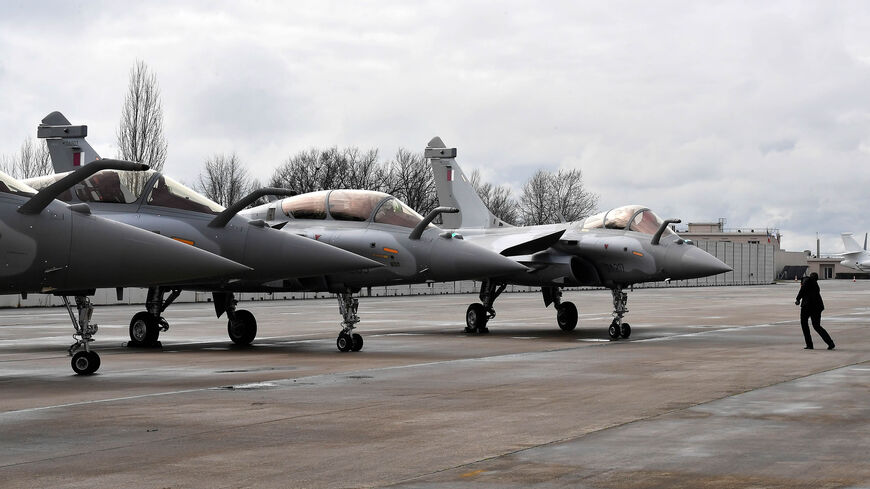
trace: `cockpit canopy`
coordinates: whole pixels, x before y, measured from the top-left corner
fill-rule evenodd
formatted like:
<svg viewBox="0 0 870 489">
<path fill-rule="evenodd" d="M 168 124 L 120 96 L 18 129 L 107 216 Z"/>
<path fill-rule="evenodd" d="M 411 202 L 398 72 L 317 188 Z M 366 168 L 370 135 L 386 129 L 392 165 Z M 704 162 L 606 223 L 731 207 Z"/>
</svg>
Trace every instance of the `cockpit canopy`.
<svg viewBox="0 0 870 489">
<path fill-rule="evenodd" d="M 371 222 L 413 228 L 424 218 L 402 202 L 386 193 L 363 190 L 326 190 L 298 195 L 282 200 L 281 208 L 286 216 L 296 219 L 325 219 L 330 218 L 341 221 Z"/>
<path fill-rule="evenodd" d="M 658 230 L 663 222 L 656 214 L 646 207 L 639 205 L 628 205 L 619 207 L 587 217 L 582 223 L 581 229 L 585 230 L 590 229 L 601 229 L 599 228 L 626 230 L 652 235 Z M 664 231 L 663 236 L 676 234 L 668 227 Z"/>
<path fill-rule="evenodd" d="M 126 204 L 137 202 L 145 192 L 150 181 L 154 179 L 145 202 L 150 205 L 201 212 L 215 215 L 223 211 L 223 207 L 180 183 L 153 170 L 140 172 L 113 170 L 104 170 L 96 173 L 73 188 L 78 200 L 85 202 L 92 202 Z M 27 180 L 34 188 L 42 189 L 67 175 L 66 173 L 45 176 Z M 71 191 L 67 190 L 57 198 L 68 203 L 73 200 Z"/>
<path fill-rule="evenodd" d="M 5 172 L 0 171 L 0 193 L 8 193 L 18 195 L 29 196 L 35 194 L 36 190 L 4 173 Z"/>
</svg>

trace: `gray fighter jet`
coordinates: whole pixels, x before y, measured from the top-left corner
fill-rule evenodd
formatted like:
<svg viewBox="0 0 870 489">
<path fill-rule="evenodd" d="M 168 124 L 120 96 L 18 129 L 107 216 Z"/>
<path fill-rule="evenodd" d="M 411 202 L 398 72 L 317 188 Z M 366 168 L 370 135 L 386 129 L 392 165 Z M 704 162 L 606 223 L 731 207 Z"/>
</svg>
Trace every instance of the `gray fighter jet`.
<svg viewBox="0 0 870 489">
<path fill-rule="evenodd" d="M 0 172 L 0 253 L 3 259 L 0 269 L 0 293 L 7 294 L 47 293 L 61 296 L 70 316 L 75 332 L 76 341 L 69 349 L 73 371 L 79 374 L 91 374 L 100 367 L 100 356 L 89 347 L 98 328 L 91 321 L 93 308 L 88 297 L 97 287 L 153 287 L 170 284 L 181 284 L 200 279 L 217 280 L 246 273 L 250 268 L 219 256 L 137 228 L 92 215 L 88 204 L 67 205 L 54 198 L 100 169 L 143 170 L 148 166 L 113 160 L 103 160 L 89 167 L 84 167 L 38 192 L 30 187 Z M 74 296 L 78 315 L 74 314 L 67 296 Z"/>
<path fill-rule="evenodd" d="M 662 220 L 648 208 L 638 205 L 624 206 L 591 216 L 581 221 L 554 225 L 514 227 L 491 214 L 465 176 L 456 161 L 456 148 L 447 148 L 439 137 L 435 137 L 429 143 L 424 154 L 430 161 L 436 181 L 439 203 L 460 209 L 460 213 L 443 216 L 444 227 L 458 231 L 468 240 L 509 256 L 531 269 L 506 277 L 489 279 L 483 282 L 479 296 L 482 302 L 468 306 L 466 317 L 466 332 L 487 332 L 487 322 L 495 316 L 493 303 L 508 283 L 541 286 L 545 307 L 554 304 L 559 327 L 565 331 L 574 330 L 578 321 L 578 312 L 574 303 L 561 301 L 563 286 L 602 286 L 611 289 L 614 309 L 608 332 L 611 339 L 628 338 L 631 333 L 630 325 L 622 320 L 628 311 L 626 289 L 637 283 L 705 277 L 731 271 L 730 267 L 676 234 L 670 226 L 679 219 Z M 553 229 L 565 229 L 564 234 L 541 250 L 518 251 L 514 242 L 544 236 L 535 243 L 545 244 Z"/>
<path fill-rule="evenodd" d="M 241 274 L 231 283 L 200 282 L 182 287 L 149 287 L 145 310 L 132 317 L 129 331 L 132 344 L 150 346 L 157 345 L 160 333 L 168 330 L 170 324 L 161 315 L 184 289 L 208 290 L 213 292 L 216 315 L 220 317 L 226 311 L 228 318 L 227 328 L 230 339 L 236 344 L 247 345 L 254 340 L 257 330 L 256 318 L 249 311 L 236 309 L 235 292 L 274 291 L 267 283 L 295 277 L 319 276 L 323 274 L 380 267 L 379 263 L 320 242 L 270 228 L 260 221 L 238 215 L 239 211 L 265 194 L 292 195 L 285 189 L 262 189 L 247 196 L 226 209 L 167 176 L 155 171 L 136 173 L 103 169 L 60 195 L 59 200 L 74 204 L 87 204 L 94 214 L 157 233 L 246 265 L 251 269 Z M 44 119 L 38 130 L 38 137 L 46 138 L 54 167 L 57 172 L 72 170 L 83 161 L 80 154 L 100 158 L 85 140 L 87 126 L 71 126 L 61 114 L 54 112 Z M 64 177 L 65 172 L 26 181 L 34 188 L 43 188 Z"/>
<path fill-rule="evenodd" d="M 343 320 L 336 345 L 340 351 L 359 351 L 364 343 L 362 337 L 352 331 L 360 320 L 357 314 L 359 300 L 352 295 L 364 287 L 498 277 L 523 272 L 527 268 L 514 261 L 464 240 L 460 234 L 445 231 L 431 224 L 434 218 L 443 213 L 457 212 L 456 209 L 441 207 L 432 211 L 425 218 L 394 197 L 384 193 L 364 190 L 329 190 L 299 195 L 243 211 L 249 218 L 261 220 L 290 234 L 306 236 L 377 261 L 385 266 L 375 269 L 331 274 L 286 281 L 275 286 L 288 290 L 332 292 L 336 294 Z"/>
</svg>

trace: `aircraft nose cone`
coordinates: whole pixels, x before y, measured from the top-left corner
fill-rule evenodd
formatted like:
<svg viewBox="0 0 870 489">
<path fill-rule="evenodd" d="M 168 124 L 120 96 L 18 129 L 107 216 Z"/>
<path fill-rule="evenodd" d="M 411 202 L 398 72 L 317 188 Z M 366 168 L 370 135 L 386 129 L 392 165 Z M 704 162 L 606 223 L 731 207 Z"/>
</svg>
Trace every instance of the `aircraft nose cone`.
<svg viewBox="0 0 870 489">
<path fill-rule="evenodd" d="M 471 279 L 482 279 L 507 275 L 528 270 L 526 267 L 511 259 L 477 245 L 463 240 L 438 238 L 433 245 L 430 263 L 431 273 L 434 279 L 440 281 L 445 281 Z"/>
<path fill-rule="evenodd" d="M 276 231 L 271 234 L 278 234 L 283 242 L 281 248 L 282 265 L 285 271 L 280 278 L 312 276 L 381 267 L 381 264 L 369 259 L 316 240 L 299 236 L 288 232 Z M 274 262 L 271 267 L 274 271 Z"/>
<path fill-rule="evenodd" d="M 124 224 L 94 216 L 84 216 L 72 212 L 72 228 L 69 270 L 66 287 L 76 288 L 142 286 L 188 282 L 199 279 L 233 278 L 249 271 L 248 267 L 214 254 L 162 236 Z"/>
<path fill-rule="evenodd" d="M 695 246 L 679 245 L 684 247 L 681 253 L 670 255 L 665 270 L 671 279 L 685 279 L 698 278 L 715 275 L 726 272 L 733 271 L 731 267 L 721 261 L 712 255 Z"/>
</svg>

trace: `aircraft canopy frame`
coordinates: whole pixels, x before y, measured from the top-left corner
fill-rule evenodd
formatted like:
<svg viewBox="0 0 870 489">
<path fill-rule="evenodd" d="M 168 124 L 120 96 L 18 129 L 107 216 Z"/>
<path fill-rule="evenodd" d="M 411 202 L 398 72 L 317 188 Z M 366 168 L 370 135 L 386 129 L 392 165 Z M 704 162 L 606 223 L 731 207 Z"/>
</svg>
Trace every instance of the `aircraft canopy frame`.
<svg viewBox="0 0 870 489">
<path fill-rule="evenodd" d="M 368 190 L 338 189 L 319 191 L 297 195 L 282 200 L 280 207 L 285 216 L 294 219 L 326 220 L 364 222 L 393 225 L 412 229 L 423 220 L 422 216 L 400 200 L 386 193 Z"/>
<path fill-rule="evenodd" d="M 640 205 L 627 205 L 608 210 L 588 217 L 583 221 L 582 230 L 595 229 L 614 229 L 632 231 L 650 235 L 654 235 L 661 226 L 664 221 L 656 214 L 647 207 Z M 662 235 L 676 235 L 668 226 Z"/>
</svg>

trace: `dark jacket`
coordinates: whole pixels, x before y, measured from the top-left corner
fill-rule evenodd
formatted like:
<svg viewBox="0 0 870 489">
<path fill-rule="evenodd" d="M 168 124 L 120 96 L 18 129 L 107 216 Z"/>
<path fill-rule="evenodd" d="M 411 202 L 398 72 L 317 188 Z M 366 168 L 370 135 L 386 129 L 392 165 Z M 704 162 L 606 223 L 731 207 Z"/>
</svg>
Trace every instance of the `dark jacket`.
<svg viewBox="0 0 870 489">
<path fill-rule="evenodd" d="M 795 301 L 801 301 L 801 308 L 807 308 L 809 312 L 821 312 L 825 309 L 818 284 L 818 280 L 811 277 L 809 277 L 802 285 Z"/>
</svg>

